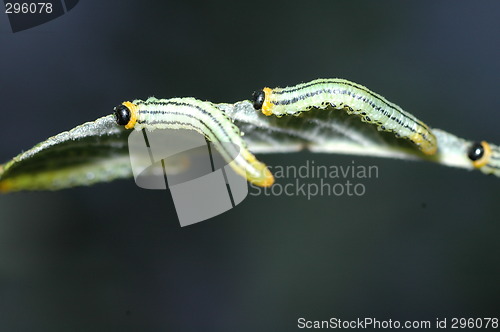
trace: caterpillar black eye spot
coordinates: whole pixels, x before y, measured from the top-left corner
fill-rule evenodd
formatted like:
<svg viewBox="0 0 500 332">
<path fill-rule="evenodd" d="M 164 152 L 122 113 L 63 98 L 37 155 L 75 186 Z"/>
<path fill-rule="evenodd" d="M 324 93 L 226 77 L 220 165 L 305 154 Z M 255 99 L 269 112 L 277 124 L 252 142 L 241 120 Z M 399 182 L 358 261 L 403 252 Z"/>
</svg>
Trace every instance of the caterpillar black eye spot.
<svg viewBox="0 0 500 332">
<path fill-rule="evenodd" d="M 253 105 L 256 110 L 260 110 L 262 108 L 265 98 L 265 92 L 262 90 L 257 90 L 259 91 L 255 91 L 252 96 L 253 104 Z"/>
<path fill-rule="evenodd" d="M 484 156 L 484 148 L 482 143 L 476 142 L 469 148 L 468 153 L 468 158 L 472 161 L 476 161 L 480 159 Z"/>
<path fill-rule="evenodd" d="M 129 122 L 131 117 L 131 113 L 129 109 L 124 105 L 123 104 L 114 108 L 114 112 L 116 123 L 119 125 L 127 125 Z"/>
</svg>

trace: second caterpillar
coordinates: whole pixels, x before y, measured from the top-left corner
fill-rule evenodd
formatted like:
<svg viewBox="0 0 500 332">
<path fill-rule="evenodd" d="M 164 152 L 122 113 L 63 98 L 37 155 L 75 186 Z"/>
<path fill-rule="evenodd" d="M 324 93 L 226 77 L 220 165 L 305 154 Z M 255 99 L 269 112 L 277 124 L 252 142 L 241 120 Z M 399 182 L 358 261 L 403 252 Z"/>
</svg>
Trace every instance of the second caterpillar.
<svg viewBox="0 0 500 332">
<path fill-rule="evenodd" d="M 424 154 L 433 155 L 437 150 L 437 140 L 429 127 L 410 113 L 406 112 L 397 105 L 389 101 L 380 95 L 359 84 L 343 79 L 319 79 L 291 87 L 271 89 L 267 87 L 253 93 L 253 105 L 256 110 L 261 110 L 263 114 L 280 116 L 285 115 L 297 115 L 301 112 L 317 108 L 324 109 L 330 106 L 337 109 L 344 109 L 350 114 L 358 115 L 365 122 L 377 125 L 378 130 L 394 133 L 398 137 L 406 138 L 415 144 Z"/>
</svg>

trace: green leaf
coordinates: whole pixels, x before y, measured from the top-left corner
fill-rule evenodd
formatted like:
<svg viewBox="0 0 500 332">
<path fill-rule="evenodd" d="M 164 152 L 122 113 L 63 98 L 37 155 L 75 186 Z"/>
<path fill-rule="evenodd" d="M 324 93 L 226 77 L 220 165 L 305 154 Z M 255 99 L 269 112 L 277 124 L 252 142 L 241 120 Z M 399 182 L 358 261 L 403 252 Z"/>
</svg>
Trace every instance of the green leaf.
<svg viewBox="0 0 500 332">
<path fill-rule="evenodd" d="M 388 133 L 378 131 L 375 126 L 361 122 L 359 118 L 350 116 L 340 110 L 315 110 L 303 113 L 299 116 L 285 116 L 280 118 L 273 116 L 266 116 L 255 110 L 249 100 L 232 104 L 220 104 L 216 105 L 221 111 L 226 113 L 242 131 L 251 151 L 255 153 L 288 153 L 305 149 L 322 153 L 336 153 L 430 161 L 450 166 L 472 169 L 471 163 L 467 158 L 467 148 L 470 142 L 438 129 L 432 129 L 438 140 L 438 153 L 433 156 L 425 155 L 413 145 Z M 89 122 L 52 137 L 15 157 L 10 161 L 0 166 L 0 191 L 7 192 L 26 190 L 55 190 L 110 181 L 115 179 L 132 177 L 127 143 L 130 131 L 116 124 L 113 115 L 108 115 L 93 122 Z"/>
<path fill-rule="evenodd" d="M 20 154 L 5 164 L 0 166 L 0 191 L 6 192 L 24 190 L 54 190 L 82 185 L 89 185 L 101 182 L 110 181 L 114 179 L 130 177 L 132 173 L 129 160 L 127 142 L 128 132 L 116 124 L 113 116 L 109 115 L 92 122 L 85 123 L 67 132 L 63 132 L 40 143 L 29 150 Z"/>
</svg>

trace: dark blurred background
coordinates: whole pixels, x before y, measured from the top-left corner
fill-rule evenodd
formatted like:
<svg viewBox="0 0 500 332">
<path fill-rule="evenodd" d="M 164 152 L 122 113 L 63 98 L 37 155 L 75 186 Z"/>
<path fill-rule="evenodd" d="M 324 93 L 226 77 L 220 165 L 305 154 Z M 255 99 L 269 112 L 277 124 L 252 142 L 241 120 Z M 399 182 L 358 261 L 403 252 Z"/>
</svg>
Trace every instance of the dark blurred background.
<svg viewBox="0 0 500 332">
<path fill-rule="evenodd" d="M 0 196 L 0 331 L 294 331 L 299 317 L 322 321 L 334 316 L 344 320 L 366 317 L 399 320 L 431 320 L 438 318 L 499 316 L 500 277 L 499 210 L 500 178 L 426 163 L 346 156 L 300 153 L 259 156 L 268 165 L 302 165 L 309 159 L 320 165 L 378 165 L 380 178 L 360 181 L 367 187 L 363 197 L 322 197 L 250 196 L 234 210 L 187 228 L 180 228 L 169 192 L 141 190 L 130 180 L 55 192 L 18 193 Z M 253 89 L 265 86 L 284 86 L 319 78 L 341 77 L 366 85 L 430 124 L 465 138 L 500 143 L 498 82 L 500 75 L 500 1 L 285 1 L 281 2 L 187 1 L 108 1 L 86 0 L 66 14 L 46 24 L 13 34 L 5 14 L 0 13 L 0 83 L 1 113 L 0 158 L 2 162 L 50 136 L 110 113 L 119 102 L 133 98 L 191 96 L 215 102 L 232 102 L 250 98 Z"/>
</svg>

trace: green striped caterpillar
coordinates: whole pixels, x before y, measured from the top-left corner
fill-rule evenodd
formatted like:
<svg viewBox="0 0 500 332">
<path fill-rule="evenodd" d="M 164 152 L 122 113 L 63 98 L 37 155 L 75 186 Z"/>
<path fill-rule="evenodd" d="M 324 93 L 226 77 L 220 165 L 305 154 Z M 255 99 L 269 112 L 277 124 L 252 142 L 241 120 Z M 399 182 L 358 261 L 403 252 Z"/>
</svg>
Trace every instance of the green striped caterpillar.
<svg viewBox="0 0 500 332">
<path fill-rule="evenodd" d="M 184 129 L 193 130 L 203 135 L 212 142 L 224 158 L 237 173 L 245 177 L 252 183 L 259 186 L 271 186 L 274 181 L 274 177 L 264 164 L 258 161 L 252 153 L 248 150 L 245 142 L 242 138 L 239 128 L 235 126 L 230 118 L 211 103 L 198 100 L 194 98 L 184 98 L 158 99 L 151 97 L 146 100 L 135 100 L 131 102 L 124 102 L 114 109 L 115 120 L 119 125 L 123 125 L 127 129 L 146 130 L 165 129 Z M 227 150 L 228 146 L 223 142 L 229 142 L 239 147 L 240 151 L 235 158 L 230 157 L 236 155 Z"/>
<path fill-rule="evenodd" d="M 377 125 L 378 130 L 392 132 L 398 137 L 406 138 L 418 146 L 421 151 L 429 155 L 435 154 L 437 150 L 437 142 L 436 138 L 427 125 L 411 114 L 403 110 L 397 105 L 390 102 L 380 95 L 359 84 L 342 79 L 318 79 L 308 83 L 304 83 L 291 87 L 271 89 L 267 87 L 262 90 L 253 93 L 253 105 L 256 110 L 262 110 L 262 113 L 268 116 L 273 115 L 279 116 L 288 115 L 296 115 L 314 108 L 324 109 L 330 106 L 336 109 L 345 109 L 348 113 L 360 116 L 362 121 Z"/>
</svg>

